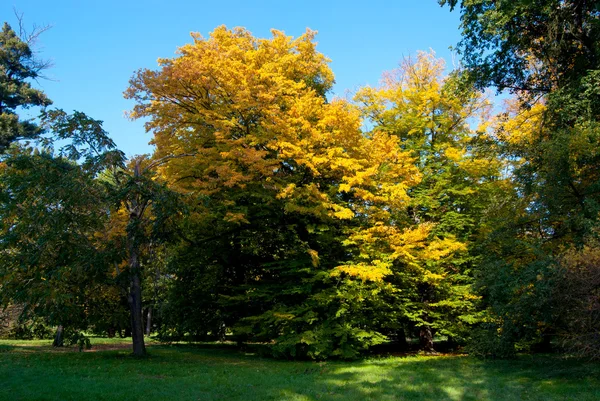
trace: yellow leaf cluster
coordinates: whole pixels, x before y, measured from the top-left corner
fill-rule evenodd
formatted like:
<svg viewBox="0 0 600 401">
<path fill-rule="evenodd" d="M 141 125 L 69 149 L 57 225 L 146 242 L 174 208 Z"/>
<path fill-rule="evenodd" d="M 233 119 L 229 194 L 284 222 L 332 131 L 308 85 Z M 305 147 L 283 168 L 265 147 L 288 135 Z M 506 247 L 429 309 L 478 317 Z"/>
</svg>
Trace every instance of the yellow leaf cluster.
<svg viewBox="0 0 600 401">
<path fill-rule="evenodd" d="M 392 272 L 390 268 L 392 264 L 379 260 L 374 260 L 368 264 L 364 263 L 343 265 L 336 267 L 332 273 L 332 277 L 337 277 L 343 272 L 351 277 L 359 279 L 363 281 L 372 281 L 376 282 L 381 280 Z"/>
<path fill-rule="evenodd" d="M 404 207 L 408 198 L 407 189 L 419 181 L 419 173 L 409 152 L 402 150 L 397 137 L 383 132 L 366 135 L 361 130 L 362 122 L 359 108 L 342 99 L 327 100 L 325 94 L 333 82 L 333 74 L 328 65 L 329 60 L 316 50 L 314 39 L 315 32 L 308 30 L 296 39 L 274 30 L 270 39 L 258 39 L 242 28 L 228 29 L 220 26 L 206 38 L 193 33 L 194 42 L 180 48 L 178 58 L 160 59 L 160 71 L 140 70 L 131 81 L 126 96 L 138 102 L 130 114 L 132 118 L 150 117 L 145 127 L 153 133 L 157 158 L 194 153 L 194 158 L 173 159 L 162 167 L 161 174 L 178 189 L 211 196 L 232 189 L 245 189 L 249 185 L 258 185 L 274 192 L 274 197 L 284 201 L 286 210 L 337 219 L 349 219 L 358 214 L 386 213 L 384 207 Z M 349 206 L 339 201 L 342 192 L 355 198 Z M 315 180 L 338 183 L 336 187 L 321 187 Z M 298 176 L 308 177 L 307 182 L 298 183 Z"/>
<path fill-rule="evenodd" d="M 529 108 L 522 108 L 518 99 L 512 99 L 506 102 L 505 107 L 506 112 L 504 118 L 497 122 L 496 130 L 500 139 L 512 145 L 529 145 L 535 143 L 541 132 L 543 127 L 543 118 L 546 107 L 544 103 L 540 101 Z"/>
</svg>

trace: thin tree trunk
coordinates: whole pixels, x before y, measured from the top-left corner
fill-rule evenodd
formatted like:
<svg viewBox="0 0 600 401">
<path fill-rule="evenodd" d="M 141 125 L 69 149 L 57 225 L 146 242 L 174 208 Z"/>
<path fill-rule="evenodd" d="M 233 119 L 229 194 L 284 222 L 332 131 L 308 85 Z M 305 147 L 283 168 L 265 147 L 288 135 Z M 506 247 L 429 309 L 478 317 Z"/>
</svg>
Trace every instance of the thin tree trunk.
<svg viewBox="0 0 600 401">
<path fill-rule="evenodd" d="M 55 337 L 53 343 L 53 347 L 62 347 L 64 344 L 64 338 L 63 333 L 64 335 L 64 329 L 62 325 L 59 325 L 56 330 Z"/>
<path fill-rule="evenodd" d="M 146 336 L 148 336 L 151 334 L 151 330 L 152 326 L 151 327 L 152 315 L 152 306 L 149 306 L 147 311 L 146 330 Z"/>
</svg>

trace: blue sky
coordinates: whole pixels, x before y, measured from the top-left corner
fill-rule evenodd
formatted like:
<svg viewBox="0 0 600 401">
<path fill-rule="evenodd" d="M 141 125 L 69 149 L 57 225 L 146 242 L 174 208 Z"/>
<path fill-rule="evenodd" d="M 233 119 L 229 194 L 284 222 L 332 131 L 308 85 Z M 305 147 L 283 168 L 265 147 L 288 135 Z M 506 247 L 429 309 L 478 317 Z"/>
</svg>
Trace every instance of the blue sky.
<svg viewBox="0 0 600 401">
<path fill-rule="evenodd" d="M 50 59 L 54 66 L 45 73 L 51 80 L 40 80 L 38 84 L 54 101 L 54 105 L 67 111 L 78 110 L 104 122 L 104 126 L 127 156 L 152 152 L 148 143 L 152 135 L 145 133 L 142 122 L 130 122 L 123 114 L 134 105 L 122 96 L 134 71 L 141 68 L 156 68 L 157 57 L 174 57 L 176 48 L 190 41 L 189 32 L 199 32 L 205 36 L 219 25 L 247 27 L 255 36 L 269 37 L 271 28 L 282 30 L 289 35 L 298 36 L 308 27 L 318 31 L 318 49 L 332 60 L 331 67 L 336 77 L 335 94 L 341 97 L 365 84 L 377 85 L 382 72 L 395 68 L 401 59 L 418 51 L 432 49 L 452 67 L 452 55 L 449 48 L 460 40 L 459 14 L 440 7 L 436 0 L 300 1 L 194 1 L 172 0 L 168 1 L 98 0 L 3 0 L 0 4 L 0 19 L 16 26 L 13 8 L 22 13 L 27 29 L 34 25 L 52 25 L 51 29 L 41 36 L 38 46 L 41 58 Z"/>
</svg>

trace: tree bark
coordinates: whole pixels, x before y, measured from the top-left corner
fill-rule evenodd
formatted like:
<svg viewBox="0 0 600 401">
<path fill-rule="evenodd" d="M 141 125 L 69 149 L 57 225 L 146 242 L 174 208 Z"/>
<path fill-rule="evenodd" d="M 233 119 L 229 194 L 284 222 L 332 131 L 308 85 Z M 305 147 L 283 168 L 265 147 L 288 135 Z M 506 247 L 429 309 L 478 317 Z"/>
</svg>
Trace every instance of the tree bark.
<svg viewBox="0 0 600 401">
<path fill-rule="evenodd" d="M 427 326 L 421 326 L 419 335 L 420 339 L 420 346 L 421 350 L 427 353 L 435 353 L 433 345 L 433 337 L 431 327 Z"/>
<path fill-rule="evenodd" d="M 130 273 L 130 290 L 128 299 L 131 313 L 131 328 L 132 336 L 133 354 L 136 356 L 145 356 L 146 352 L 145 348 L 142 315 L 142 302 L 141 298 L 142 294 L 141 287 L 141 280 L 139 268 L 139 260 L 137 252 L 131 252 L 130 257 L 130 266 L 132 270 Z M 131 248 L 136 248 L 135 246 Z"/>
<path fill-rule="evenodd" d="M 128 203 L 129 221 L 127 232 L 127 239 L 129 254 L 129 266 L 130 288 L 128 299 L 131 315 L 131 330 L 132 336 L 133 354 L 140 357 L 145 356 L 146 352 L 144 340 L 144 332 L 142 312 L 141 268 L 140 255 L 140 242 L 142 235 L 140 232 L 140 225 L 147 203 L 139 195 L 134 195 Z M 141 177 L 141 170 L 140 161 L 137 161 L 134 167 L 134 176 L 136 179 Z"/>
<path fill-rule="evenodd" d="M 152 317 L 152 306 L 149 306 L 147 311 L 146 328 L 146 334 L 148 337 L 151 333 L 152 324 L 151 326 Z"/>
<path fill-rule="evenodd" d="M 59 325 L 56 330 L 55 337 L 53 343 L 53 347 L 62 347 L 64 344 L 64 338 L 63 333 L 64 335 L 64 329 L 62 325 Z"/>
</svg>

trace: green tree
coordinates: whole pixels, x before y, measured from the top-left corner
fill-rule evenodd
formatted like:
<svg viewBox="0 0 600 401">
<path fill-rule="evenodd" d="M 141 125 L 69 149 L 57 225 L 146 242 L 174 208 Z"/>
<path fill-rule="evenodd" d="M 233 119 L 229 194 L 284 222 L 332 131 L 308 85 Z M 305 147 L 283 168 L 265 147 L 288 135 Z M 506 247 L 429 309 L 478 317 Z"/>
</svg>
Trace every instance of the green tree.
<svg viewBox="0 0 600 401">
<path fill-rule="evenodd" d="M 130 312 L 132 334 L 133 354 L 137 356 L 144 356 L 146 352 L 144 339 L 142 286 L 144 277 L 147 273 L 144 268 L 148 261 L 148 257 L 154 246 L 169 239 L 171 223 L 184 211 L 176 193 L 169 190 L 161 180 L 157 180 L 154 169 L 172 159 L 191 156 L 182 154 L 175 156 L 168 156 L 154 161 L 143 155 L 134 158 L 129 161 L 129 168 L 114 169 L 110 177 L 111 184 L 110 195 L 116 207 L 112 212 L 118 214 L 120 210 L 125 212 L 125 227 L 121 244 L 127 251 L 123 253 L 127 261 L 124 273 L 128 279 L 128 292 L 127 296 Z"/>
<path fill-rule="evenodd" d="M 37 59 L 30 45 L 31 39 L 35 38 L 39 32 L 29 36 L 29 41 L 21 39 L 8 24 L 4 23 L 0 36 L 0 154 L 14 141 L 20 139 L 37 137 L 41 132 L 41 128 L 30 120 L 21 120 L 17 113 L 17 108 L 46 107 L 52 103 L 42 91 L 32 87 L 31 82 L 39 77 L 42 70 L 46 68 L 48 64 Z"/>
<path fill-rule="evenodd" d="M 476 1 L 439 1 L 452 7 L 461 7 L 463 38 L 459 46 L 470 79 L 480 87 L 494 86 L 499 90 L 508 89 L 518 97 L 500 118 L 496 133 L 498 147 L 513 164 L 511 174 L 516 196 L 509 196 L 506 200 L 514 205 L 515 211 L 500 222 L 486 249 L 487 256 L 480 278 L 481 291 L 496 319 L 491 332 L 502 333 L 501 340 L 510 345 L 523 341 L 532 344 L 561 328 L 560 319 L 552 312 L 551 299 L 554 289 L 562 280 L 560 264 L 561 254 L 571 247 L 580 247 L 596 235 L 600 208 L 600 190 L 598 177 L 600 134 L 598 122 L 600 107 L 598 87 L 600 55 L 600 4 L 596 1 L 496 1 L 480 0 Z"/>
<path fill-rule="evenodd" d="M 76 330 L 87 329 L 98 316 L 95 312 L 102 296 L 113 284 L 110 273 L 115 256 L 112 249 L 98 240 L 97 233 L 102 231 L 109 215 L 109 198 L 105 187 L 95 177 L 110 162 L 120 159 L 121 153 L 114 151 L 114 145 L 101 128 L 100 123 L 79 112 L 69 116 L 59 109 L 45 114 L 44 123 L 59 139 L 72 139 L 55 152 L 51 148 L 37 149 L 15 147 L 6 154 L 1 165 L 0 232 L 0 286 L 2 290 L 2 304 L 18 303 L 25 306 L 25 313 L 46 319 L 49 324 Z"/>
<path fill-rule="evenodd" d="M 486 229 L 481 218 L 487 207 L 491 194 L 499 190 L 501 161 L 485 145 L 489 141 L 484 124 L 490 106 L 486 98 L 474 90 L 468 90 L 461 86 L 456 74 L 444 78 L 444 63 L 432 53 L 419 53 L 415 59 L 406 59 L 398 70 L 386 73 L 380 88 L 362 88 L 355 97 L 362 105 L 363 112 L 369 119 L 375 132 L 382 131 L 397 136 L 401 147 L 414 155 L 415 165 L 421 174 L 421 181 L 409 190 L 408 208 L 393 216 L 394 224 L 404 224 L 415 227 L 426 223 L 431 228 L 422 234 L 433 246 L 428 246 L 413 259 L 400 257 L 395 260 L 393 274 L 385 279 L 396 291 L 389 295 L 388 306 L 385 313 L 392 317 L 390 328 L 396 326 L 402 336 L 405 329 L 411 332 L 417 329 L 424 350 L 433 351 L 433 333 L 463 340 L 469 336 L 469 327 L 478 320 L 477 296 L 472 289 L 473 271 L 477 261 L 476 247 L 481 233 Z M 477 122 L 481 125 L 478 132 L 470 127 Z"/>
<path fill-rule="evenodd" d="M 466 67 L 473 76 L 478 86 L 482 88 L 492 85 L 501 90 L 508 89 L 514 92 L 526 92 L 532 95 L 546 94 L 572 82 L 581 80 L 590 70 L 596 70 L 600 60 L 600 26 L 598 22 L 600 7 L 599 1 L 561 0 L 541 0 L 533 2 L 528 0 L 460 0 L 440 0 L 439 4 L 460 8 L 463 38 L 458 47 Z"/>
<path fill-rule="evenodd" d="M 388 208 L 404 209 L 407 189 L 420 179 L 409 153 L 398 147 L 398 139 L 383 132 L 364 135 L 358 109 L 340 98 L 329 102 L 325 96 L 334 79 L 325 57 L 316 51 L 311 30 L 295 40 L 276 30 L 270 39 L 255 39 L 247 30 L 218 28 L 206 39 L 194 34 L 194 42 L 179 49 L 180 57 L 161 61 L 158 71 L 142 70 L 133 77 L 127 96 L 138 101 L 132 116 L 149 118 L 147 128 L 153 132 L 157 158 L 195 152 L 195 157 L 174 160 L 159 171 L 174 188 L 190 196 L 191 220 L 185 229 L 179 260 L 190 261 L 189 246 L 197 259 L 189 268 L 178 262 L 172 294 L 197 294 L 198 318 L 209 317 L 203 329 L 194 330 L 199 334 L 210 331 L 217 336 L 224 324 L 242 339 L 274 340 L 272 349 L 280 355 L 322 358 L 332 355 L 351 357 L 367 345 L 384 337 L 369 328 L 367 315 L 360 314 L 362 299 L 346 292 L 356 288 L 367 294 L 366 288 L 389 271 L 387 262 L 361 250 L 371 227 L 390 223 Z M 400 237 L 406 226 L 390 228 Z M 180 300 L 172 299 L 169 304 L 185 306 Z M 412 239 L 407 235 L 403 241 L 408 247 Z M 356 239 L 346 242 L 351 234 Z"/>
</svg>

